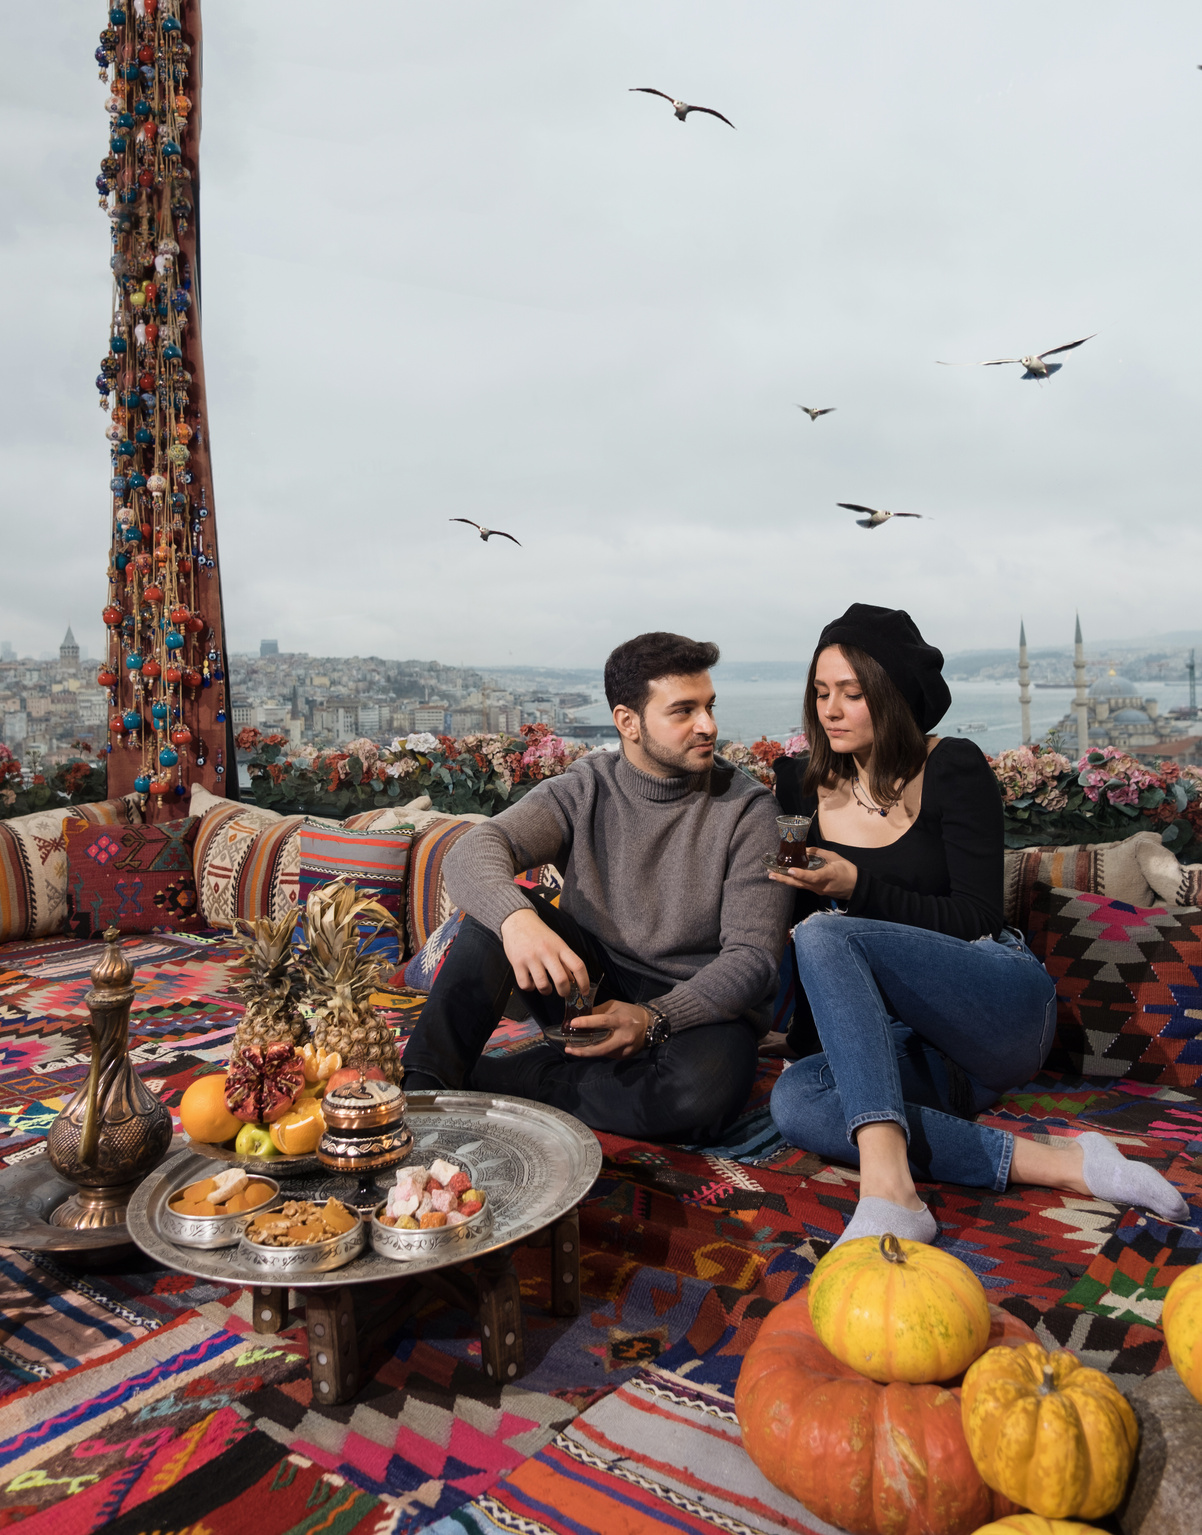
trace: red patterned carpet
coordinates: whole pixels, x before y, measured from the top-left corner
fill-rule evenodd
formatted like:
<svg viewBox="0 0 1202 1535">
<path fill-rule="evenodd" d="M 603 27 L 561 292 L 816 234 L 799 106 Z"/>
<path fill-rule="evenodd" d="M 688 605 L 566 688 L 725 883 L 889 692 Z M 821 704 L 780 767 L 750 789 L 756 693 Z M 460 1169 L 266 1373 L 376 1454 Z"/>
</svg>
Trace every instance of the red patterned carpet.
<svg viewBox="0 0 1202 1535">
<path fill-rule="evenodd" d="M 0 1249 L 0 1526 L 19 1520 L 31 1534 L 209 1528 L 215 1531 L 437 1531 L 439 1535 L 504 1531 L 762 1530 L 819 1531 L 823 1527 L 765 1483 L 742 1451 L 729 1399 L 744 1351 L 768 1310 L 803 1284 L 855 1203 L 855 1175 L 777 1140 L 765 1106 L 779 1063 L 765 1060 L 748 1110 L 721 1146 L 680 1148 L 602 1136 L 604 1170 L 582 1210 L 582 1315 L 552 1318 L 545 1252 L 518 1250 L 527 1340 L 524 1378 L 494 1387 L 478 1370 L 479 1344 L 468 1316 L 432 1299 L 372 1363 L 372 1381 L 353 1403 L 331 1409 L 312 1402 L 301 1315 L 278 1340 L 253 1334 L 240 1290 L 133 1261 L 124 1272 L 80 1276 L 43 1257 Z M 1165 1364 L 1158 1318 L 1165 1287 L 1202 1247 L 1200 1223 L 1178 1228 L 1096 1201 L 1045 1190 L 984 1191 L 933 1185 L 922 1190 L 941 1223 L 941 1243 L 971 1264 L 994 1299 L 1032 1324 L 1043 1337 L 1130 1381 Z M 0 1156 L 7 1165 L 38 1154 L 51 1119 L 87 1073 L 84 996 L 96 948 L 57 940 L 0 948 Z M 229 989 L 235 955 L 221 934 L 199 939 L 134 939 L 125 946 L 137 969 L 132 1044 L 139 1071 L 172 1107 L 194 1075 L 223 1061 L 241 1005 Z M 1094 1082 L 1049 1073 L 1003 1100 L 989 1122 L 1048 1136 L 1100 1128 L 1168 1174 L 1202 1214 L 1202 1093 L 1116 1081 Z M 416 1000 L 390 998 L 391 1017 L 403 1037 L 417 1016 Z M 529 1030 L 506 1023 L 493 1048 L 520 1049 Z"/>
</svg>

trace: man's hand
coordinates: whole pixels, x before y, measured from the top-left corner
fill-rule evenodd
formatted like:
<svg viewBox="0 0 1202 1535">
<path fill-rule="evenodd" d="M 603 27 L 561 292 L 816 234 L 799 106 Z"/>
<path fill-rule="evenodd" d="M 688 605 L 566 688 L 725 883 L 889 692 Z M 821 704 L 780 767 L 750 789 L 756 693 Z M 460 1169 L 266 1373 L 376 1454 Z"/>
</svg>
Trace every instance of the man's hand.
<svg viewBox="0 0 1202 1535">
<path fill-rule="evenodd" d="M 534 909 L 526 907 L 513 913 L 502 923 L 500 932 L 506 956 L 513 968 L 516 986 L 522 990 L 535 990 L 546 996 L 556 993 L 565 998 L 571 993 L 573 982 L 586 994 L 590 984 L 587 967 L 582 959 L 540 919 Z"/>
<path fill-rule="evenodd" d="M 613 1029 L 613 1033 L 600 1042 L 590 1045 L 564 1045 L 567 1055 L 584 1058 L 616 1056 L 622 1058 L 635 1054 L 643 1048 L 650 1019 L 649 1011 L 641 1005 L 611 999 L 597 1006 L 592 1014 L 584 1015 L 573 1021 L 573 1027 L 583 1029 L 607 1026 Z"/>
<path fill-rule="evenodd" d="M 854 894 L 858 875 L 857 867 L 848 860 L 830 850 L 815 847 L 808 850 L 811 855 L 823 860 L 823 867 L 819 869 L 796 868 L 784 873 L 769 871 L 769 878 L 813 893 L 822 897 L 830 897 L 836 900 L 847 900 Z"/>
</svg>

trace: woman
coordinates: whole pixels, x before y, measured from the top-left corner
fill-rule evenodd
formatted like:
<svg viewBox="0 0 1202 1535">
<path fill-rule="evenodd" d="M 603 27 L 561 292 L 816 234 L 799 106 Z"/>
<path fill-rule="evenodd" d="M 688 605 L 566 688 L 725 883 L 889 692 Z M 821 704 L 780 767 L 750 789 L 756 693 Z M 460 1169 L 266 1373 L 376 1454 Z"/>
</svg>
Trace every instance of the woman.
<svg viewBox="0 0 1202 1535">
<path fill-rule="evenodd" d="M 769 876 L 808 894 L 812 913 L 793 930 L 798 970 L 823 1049 L 783 1071 L 772 1094 L 772 1118 L 788 1141 L 834 1160 L 850 1161 L 861 1169 L 859 1204 L 841 1240 L 886 1233 L 931 1243 L 938 1224 L 916 1192 L 914 1177 L 1002 1189 L 1010 1182 L 1060 1187 L 1123 1205 L 1141 1205 L 1168 1219 L 1188 1220 L 1190 1211 L 1175 1188 L 1146 1165 L 1126 1161 L 1106 1137 L 1092 1132 L 1046 1144 L 975 1123 L 974 1116 L 1038 1072 L 1052 1043 L 1056 1017 L 1054 984 L 1042 965 L 1003 919 L 1003 833 L 1001 799 L 992 770 L 974 743 L 929 734 L 951 703 L 939 650 L 926 644 L 907 613 L 855 603 L 823 631 L 807 680 L 804 705 L 810 757 L 777 760 L 777 796 L 783 813 L 815 815 L 809 842 L 822 867 Z"/>
</svg>

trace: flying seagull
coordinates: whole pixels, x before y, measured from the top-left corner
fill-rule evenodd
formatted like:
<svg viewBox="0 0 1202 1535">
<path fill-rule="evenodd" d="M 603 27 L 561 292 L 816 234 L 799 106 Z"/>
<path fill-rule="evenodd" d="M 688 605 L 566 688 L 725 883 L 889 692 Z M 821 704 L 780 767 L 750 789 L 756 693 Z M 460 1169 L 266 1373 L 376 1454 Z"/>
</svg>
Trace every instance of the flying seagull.
<svg viewBox="0 0 1202 1535">
<path fill-rule="evenodd" d="M 667 94 L 655 88 L 647 87 L 635 87 L 628 90 L 654 94 L 670 102 L 678 119 L 682 122 L 686 120 L 688 113 L 696 111 L 715 116 L 733 128 L 736 126 L 716 110 L 689 104 L 673 98 Z"/>
<path fill-rule="evenodd" d="M 832 412 L 838 408 L 833 407 L 815 408 L 801 405 L 796 406 L 809 416 L 811 422 L 815 421 L 818 417 Z"/>
<path fill-rule="evenodd" d="M 857 526 L 870 530 L 882 525 L 894 516 L 901 517 L 920 518 L 924 515 L 904 512 L 896 513 L 886 510 L 880 510 L 853 503 L 836 503 L 843 508 L 866 514 L 865 518 L 857 519 Z"/>
<path fill-rule="evenodd" d="M 480 538 L 485 542 L 492 536 L 500 536 L 511 540 L 520 547 L 520 542 L 511 535 L 500 530 L 491 529 L 476 523 L 470 519 L 456 517 L 448 520 L 461 522 L 477 528 Z"/>
<path fill-rule="evenodd" d="M 951 363 L 941 362 L 937 365 L 952 366 L 992 366 L 1017 363 L 1022 365 L 1025 370 L 1022 378 L 1042 380 L 1061 368 L 1062 364 L 1044 362 L 1047 357 L 1076 348 L 1094 337 L 1091 335 L 1073 342 L 1053 348 L 1039 354 L 1032 354 L 1020 357 L 988 360 L 980 363 Z"/>
</svg>

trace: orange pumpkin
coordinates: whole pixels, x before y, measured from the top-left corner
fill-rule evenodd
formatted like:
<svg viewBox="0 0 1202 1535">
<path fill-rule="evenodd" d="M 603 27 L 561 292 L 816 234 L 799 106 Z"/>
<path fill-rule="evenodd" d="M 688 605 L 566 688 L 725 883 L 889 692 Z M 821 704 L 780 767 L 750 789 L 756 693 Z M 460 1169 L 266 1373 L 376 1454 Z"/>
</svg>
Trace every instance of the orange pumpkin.
<svg viewBox="0 0 1202 1535">
<path fill-rule="evenodd" d="M 985 1482 L 1027 1509 L 1051 1519 L 1094 1518 L 1108 1514 L 1120 1504 L 1130 1476 L 1139 1439 L 1138 1423 L 1130 1405 L 1107 1374 L 1085 1366 L 1067 1349 L 1048 1354 L 1036 1343 L 1013 1348 L 989 1350 L 972 1365 L 965 1377 L 962 1396 L 963 1427 L 976 1466 Z"/>
<path fill-rule="evenodd" d="M 1038 1515 L 1025 1513 L 1007 1516 L 976 1531 L 973 1535 L 1105 1535 L 1097 1527 L 1073 1521 L 1051 1520 Z"/>
<path fill-rule="evenodd" d="M 1202 1264 L 1196 1264 L 1177 1277 L 1169 1288 L 1164 1301 L 1161 1322 L 1173 1367 L 1193 1397 L 1202 1403 Z"/>
<path fill-rule="evenodd" d="M 967 1535 L 988 1519 L 1012 1510 L 1015 1506 L 986 1487 L 973 1465 L 960 1422 L 959 1391 L 952 1386 L 875 1383 L 836 1359 L 817 1338 L 811 1317 L 808 1290 L 803 1290 L 771 1311 L 745 1356 L 735 1394 L 736 1410 L 748 1454 L 767 1478 L 818 1517 L 856 1535 Z M 1016 1346 L 1035 1338 L 1029 1327 L 1001 1310 L 990 1307 L 990 1344 Z"/>
<path fill-rule="evenodd" d="M 941 1382 L 963 1371 L 984 1350 L 990 1328 L 989 1303 L 979 1279 L 959 1258 L 926 1244 L 903 1240 L 891 1235 L 850 1240 L 832 1249 L 816 1267 L 810 1282 L 810 1308 L 818 1338 L 837 1358 L 875 1381 Z"/>
</svg>

